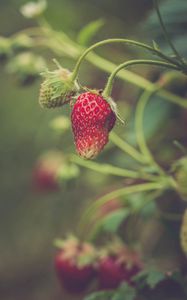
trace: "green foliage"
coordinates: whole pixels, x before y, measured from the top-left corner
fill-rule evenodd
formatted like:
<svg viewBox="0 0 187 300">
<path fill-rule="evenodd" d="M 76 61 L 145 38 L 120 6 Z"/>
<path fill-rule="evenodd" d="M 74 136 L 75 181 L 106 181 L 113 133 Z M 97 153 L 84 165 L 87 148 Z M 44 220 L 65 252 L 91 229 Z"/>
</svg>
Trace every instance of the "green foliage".
<svg viewBox="0 0 187 300">
<path fill-rule="evenodd" d="M 33 90 L 26 93 L 16 93 L 4 77 L 1 89 L 3 91 L 1 107 L 1 118 L 3 123 L 7 114 L 7 127 L 1 126 L 1 144 L 5 147 L 5 151 L 1 149 L 2 165 L 2 185 L 8 192 L 2 192 L 1 208 L 3 224 L 1 231 L 4 239 L 9 240 L 7 249 L 14 249 L 14 255 L 3 246 L 1 253 L 0 279 L 6 280 L 6 276 L 14 281 L 22 273 L 23 279 L 18 278 L 18 282 L 13 283 L 14 286 L 21 286 L 20 282 L 30 282 L 30 278 L 36 278 L 36 285 L 42 285 L 42 279 L 38 284 L 38 277 L 49 272 L 39 270 L 41 265 L 48 266 L 51 240 L 72 225 L 72 210 L 73 212 L 73 223 L 80 218 L 82 200 L 103 193 L 104 187 L 107 191 L 108 187 L 101 184 L 100 179 L 96 178 L 97 185 L 92 183 L 97 175 L 87 172 L 85 177 L 81 177 L 77 187 L 74 179 L 80 175 L 78 164 L 98 172 L 98 167 L 107 178 L 105 182 L 121 192 L 116 197 L 127 197 L 127 206 L 111 213 L 101 221 L 101 229 L 107 233 L 103 238 L 116 234 L 123 221 L 132 213 L 140 214 L 142 223 L 148 223 L 156 210 L 155 200 L 158 194 L 152 193 L 154 189 L 162 192 L 165 188 L 175 189 L 171 176 L 167 170 L 158 169 L 155 160 L 144 160 L 144 154 L 140 146 L 134 148 L 126 143 L 126 139 L 136 146 L 136 136 L 134 128 L 134 118 L 127 122 L 127 126 L 121 129 L 126 137 L 122 148 L 118 144 L 120 151 L 124 150 L 125 154 L 118 156 L 118 152 L 109 147 L 100 159 L 101 163 L 66 163 L 60 167 L 58 178 L 62 182 L 71 181 L 62 185 L 62 189 L 58 195 L 50 195 L 40 196 L 30 188 L 30 178 L 34 162 L 39 152 L 51 145 L 71 155 L 73 149 L 69 142 L 71 138 L 69 134 L 70 122 L 61 118 L 61 112 L 69 113 L 69 109 L 45 114 L 47 120 L 44 121 L 43 116 L 30 100 L 38 98 L 38 91 Z M 21 79 L 27 75 L 38 75 L 45 64 L 42 56 L 63 56 L 64 64 L 69 64 L 69 59 L 77 59 L 83 48 L 88 46 L 105 22 L 101 19 L 90 23 L 81 30 L 77 38 L 77 43 L 63 32 L 58 32 L 48 25 L 46 21 L 40 19 L 37 26 L 32 33 L 27 36 L 22 35 L 11 41 L 6 38 L 0 38 L 0 57 L 11 58 L 5 68 L 12 74 L 17 74 Z M 167 126 L 170 122 L 174 106 L 169 101 L 177 96 L 162 90 L 150 100 L 146 108 L 142 124 L 145 139 L 153 138 L 152 151 L 157 141 L 157 133 L 164 133 L 172 139 L 175 133 L 168 130 Z M 187 4 L 186 0 L 173 0 L 167 0 L 161 4 L 161 11 L 168 30 L 180 52 L 185 54 L 187 49 L 185 41 L 187 38 L 186 27 Z M 125 284 L 114 291 L 100 291 L 86 297 L 85 300 L 134 300 L 137 296 L 139 285 L 148 286 L 152 289 L 166 278 L 165 273 L 153 268 L 149 268 L 142 271 L 136 278 L 138 289 Z M 148 22 L 148 31 L 152 33 L 153 45 L 152 51 L 160 51 L 160 47 L 170 51 L 163 38 L 163 34 L 158 25 L 158 19 L 154 12 Z M 112 51 L 108 54 L 109 60 L 100 57 L 92 52 L 87 58 L 90 62 L 104 72 L 109 73 L 115 68 Z M 122 70 L 120 74 L 121 79 L 129 81 L 137 86 L 150 90 L 157 85 L 128 70 Z M 33 6 L 27 5 L 22 13 L 28 18 L 38 17 L 46 9 L 45 1 L 41 0 Z M 89 223 L 85 227 L 79 234 L 89 239 L 93 232 L 89 232 Z M 120 168 L 101 162 L 110 156 L 113 163 L 118 161 Z M 130 88 L 125 86 L 129 99 L 134 99 L 137 94 Z M 49 122 L 52 129 L 59 133 L 58 140 L 54 138 L 53 133 L 47 131 Z M 134 158 L 139 157 L 135 165 L 131 162 L 131 151 L 125 151 L 129 148 L 135 152 Z M 35 299 L 41 298 L 50 299 L 57 298 L 53 295 L 40 296 L 40 292 L 38 297 L 31 297 Z M 96 85 L 101 81 L 90 72 L 90 77 Z M 115 49 L 116 57 L 126 59 L 126 53 L 120 56 Z M 94 213 L 97 209 L 92 214 L 88 215 L 88 222 L 94 220 Z M 32 50 L 31 57 L 26 52 L 18 53 L 27 49 Z M 165 95 L 168 102 L 164 102 L 160 97 Z M 124 169 L 127 160 L 129 164 L 129 170 Z M 88 69 L 82 77 L 87 79 Z M 29 270 L 26 264 L 37 270 Z M 175 103 L 182 101 L 186 104 L 185 100 L 178 99 Z M 72 14 L 66 18 L 72 21 Z M 177 203 L 180 207 L 180 201 L 177 195 Z M 16 225 L 12 233 L 12 224 Z M 6 281 L 4 286 L 10 286 Z M 23 299 L 29 299 L 26 294 Z M 59 23 L 61 29 L 64 25 Z M 143 179 L 143 174 L 148 176 Z M 28 278 L 24 279 L 27 272 Z M 129 106 L 133 106 L 129 100 Z M 180 126 L 180 138 L 182 130 Z M 34 268 L 32 262 L 36 262 Z M 29 289 L 29 283 L 25 289 Z M 145 187 L 145 191 L 140 189 Z M 63 221 L 67 220 L 67 225 Z M 30 99 L 29 94 L 33 95 Z"/>
<path fill-rule="evenodd" d="M 99 291 L 101 292 L 96 292 L 89 295 L 84 298 L 84 300 L 111 300 L 111 298 L 114 293 L 111 291 Z"/>
<path fill-rule="evenodd" d="M 147 140 L 154 136 L 157 132 L 162 126 L 165 122 L 165 120 L 169 118 L 172 112 L 173 106 L 171 103 L 164 101 L 158 95 L 154 95 L 150 100 L 145 110 L 144 117 L 143 127 L 145 136 Z M 129 129 L 126 135 L 128 140 L 133 144 L 136 144 L 136 137 L 134 127 L 134 120 L 133 116 L 128 125 Z"/>
<path fill-rule="evenodd" d="M 93 21 L 89 23 L 85 26 L 83 28 L 79 33 L 77 37 L 77 41 L 79 45 L 84 46 L 88 46 L 93 38 L 98 32 L 104 24 L 104 20 L 103 19 L 100 19 Z"/>
<path fill-rule="evenodd" d="M 118 229 L 122 222 L 129 216 L 130 212 L 128 208 L 123 208 L 125 209 L 121 209 L 109 214 L 110 215 L 106 216 L 102 222 L 102 228 L 106 231 L 116 233 Z"/>
<path fill-rule="evenodd" d="M 123 284 L 119 287 L 119 288 L 114 291 L 104 291 L 93 293 L 90 295 L 84 298 L 84 300 L 134 300 L 136 296 L 136 292 L 135 288 L 131 287 L 127 283 Z"/>
<path fill-rule="evenodd" d="M 134 279 L 138 284 L 138 282 L 141 283 L 142 286 L 146 285 L 146 284 L 152 289 L 160 282 L 164 280 L 166 277 L 164 273 L 163 272 L 156 269 L 152 267 L 144 270 L 134 277 Z"/>
<path fill-rule="evenodd" d="M 111 299 L 112 300 L 134 300 L 136 297 L 136 289 L 134 287 L 130 286 L 126 283 L 124 284 L 122 284 L 117 290 Z"/>
<path fill-rule="evenodd" d="M 172 40 L 175 46 L 182 55 L 185 55 L 187 50 L 187 44 L 184 42 L 187 38 L 187 34 L 186 27 L 187 21 L 186 17 L 187 13 L 187 0 L 167 0 L 160 2 L 159 6 L 162 17 L 168 33 Z M 170 51 L 171 52 L 170 48 L 166 42 L 164 38 L 162 30 L 160 26 L 158 26 L 158 18 L 156 12 L 153 10 L 144 25 L 144 28 L 146 31 L 151 33 L 151 37 L 159 43 L 160 47 L 166 51 Z"/>
</svg>

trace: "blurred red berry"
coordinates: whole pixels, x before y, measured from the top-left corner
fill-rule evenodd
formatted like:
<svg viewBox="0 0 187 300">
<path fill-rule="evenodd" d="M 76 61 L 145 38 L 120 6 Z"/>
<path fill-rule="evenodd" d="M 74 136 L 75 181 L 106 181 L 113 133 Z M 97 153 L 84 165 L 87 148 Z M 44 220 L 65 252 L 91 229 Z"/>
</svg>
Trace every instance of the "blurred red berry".
<svg viewBox="0 0 187 300">
<path fill-rule="evenodd" d="M 128 284 L 132 284 L 132 277 L 136 275 L 142 268 L 142 264 L 136 253 L 134 253 L 129 250 L 125 248 L 123 252 L 119 253 L 119 255 L 115 254 L 111 255 L 110 254 L 102 258 L 99 263 L 98 275 L 99 283 L 99 288 L 102 289 L 114 289 L 118 287 L 122 282 L 127 282 Z"/>
<path fill-rule="evenodd" d="M 58 190 L 59 186 L 59 184 L 57 178 L 57 172 L 62 162 L 62 157 L 61 153 L 53 151 L 49 151 L 40 158 L 37 163 L 33 171 L 33 183 L 35 188 L 42 191 L 54 191 Z"/>
<path fill-rule="evenodd" d="M 73 243 L 66 241 L 68 242 L 64 242 L 64 245 L 55 258 L 55 267 L 57 275 L 61 284 L 68 292 L 73 293 L 84 292 L 85 290 L 90 284 L 96 275 L 96 271 L 94 263 L 95 257 L 95 253 L 94 249 L 90 244 L 86 243 L 77 242 Z"/>
</svg>

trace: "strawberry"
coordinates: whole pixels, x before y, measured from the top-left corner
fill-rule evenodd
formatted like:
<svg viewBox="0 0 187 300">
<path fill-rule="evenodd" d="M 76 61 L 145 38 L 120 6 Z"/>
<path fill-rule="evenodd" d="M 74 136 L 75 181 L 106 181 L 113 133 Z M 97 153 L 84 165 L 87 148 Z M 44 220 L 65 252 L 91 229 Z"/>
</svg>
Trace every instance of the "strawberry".
<svg viewBox="0 0 187 300">
<path fill-rule="evenodd" d="M 41 156 L 38 160 L 34 169 L 33 174 L 33 183 L 35 187 L 39 190 L 44 191 L 53 191 L 58 190 L 59 186 L 59 184 L 57 178 L 57 172 L 61 163 L 62 163 L 63 159 L 63 158 L 60 152 L 54 151 L 49 151 Z"/>
<path fill-rule="evenodd" d="M 68 70 L 63 68 L 59 65 L 58 64 L 58 69 L 51 72 L 47 70 L 47 71 L 43 72 L 42 75 L 45 79 L 41 85 L 39 97 L 39 102 L 42 108 L 52 108 L 59 107 L 69 102 L 70 102 L 71 98 L 75 95 L 78 90 L 78 83 L 71 80 L 71 75 L 72 73 Z"/>
<path fill-rule="evenodd" d="M 79 155 L 86 159 L 91 159 L 96 157 L 107 143 L 108 141 L 109 132 L 111 131 L 115 124 L 116 116 L 112 109 L 110 104 L 99 94 L 100 93 L 95 91 L 93 92 L 86 92 L 80 95 L 77 99 L 76 103 L 74 104 L 71 116 L 72 124 L 72 129 L 74 134 L 74 138 L 77 151 Z"/>
<path fill-rule="evenodd" d="M 136 253 L 134 253 L 129 250 L 125 248 L 124 248 L 119 251 L 119 253 L 112 253 L 105 256 L 100 259 L 98 270 L 99 288 L 102 289 L 114 289 L 118 287 L 122 282 L 127 282 L 128 284 L 132 284 L 132 277 L 136 275 L 141 269 L 142 268 L 142 264 L 139 258 Z"/>
<path fill-rule="evenodd" d="M 83 292 L 87 288 L 94 278 L 96 274 L 96 270 L 94 265 L 95 255 L 95 251 L 91 244 L 79 242 L 78 240 L 71 238 L 65 241 L 64 241 L 62 246 L 55 258 L 55 269 L 60 282 L 62 285 L 68 292 L 73 293 Z"/>
</svg>

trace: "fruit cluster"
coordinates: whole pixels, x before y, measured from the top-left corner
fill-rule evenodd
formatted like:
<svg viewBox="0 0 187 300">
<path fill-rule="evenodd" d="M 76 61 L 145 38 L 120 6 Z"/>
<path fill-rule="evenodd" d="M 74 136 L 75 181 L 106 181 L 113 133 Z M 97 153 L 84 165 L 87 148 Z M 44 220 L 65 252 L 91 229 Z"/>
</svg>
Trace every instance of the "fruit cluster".
<svg viewBox="0 0 187 300">
<path fill-rule="evenodd" d="M 113 247 L 107 248 L 108 247 L 97 249 L 89 243 L 78 241 L 76 238 L 72 237 L 64 241 L 58 241 L 60 244 L 60 249 L 55 258 L 55 269 L 60 282 L 65 290 L 72 293 L 83 292 L 93 283 L 94 288 L 101 290 L 116 289 L 123 281 L 133 286 L 133 277 L 142 269 L 143 265 L 137 253 L 130 250 L 123 245 L 117 246 L 113 245 Z"/>
<path fill-rule="evenodd" d="M 72 80 L 72 73 L 67 70 L 62 68 L 59 65 L 59 69 L 52 72 L 47 71 L 43 73 L 45 79 L 41 86 L 39 100 L 40 105 L 44 108 L 53 108 L 63 106 L 64 104 L 71 103 L 72 110 L 71 117 L 72 127 L 76 149 L 78 154 L 85 159 L 93 159 L 98 155 L 107 143 L 109 134 L 116 122 L 116 115 L 111 104 L 111 99 L 105 99 L 100 91 L 92 90 L 86 92 L 80 93 L 80 89 L 78 83 Z M 79 92 L 79 94 L 74 104 L 73 101 Z"/>
</svg>

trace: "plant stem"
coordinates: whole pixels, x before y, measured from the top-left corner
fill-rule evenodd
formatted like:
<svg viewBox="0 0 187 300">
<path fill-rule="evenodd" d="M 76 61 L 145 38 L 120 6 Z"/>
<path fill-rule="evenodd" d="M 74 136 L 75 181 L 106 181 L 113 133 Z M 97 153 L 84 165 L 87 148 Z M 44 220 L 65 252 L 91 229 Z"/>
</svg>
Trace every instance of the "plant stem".
<svg viewBox="0 0 187 300">
<path fill-rule="evenodd" d="M 118 136 L 115 132 L 111 132 L 109 137 L 110 139 L 116 146 L 129 155 L 134 159 L 140 163 L 143 164 L 147 163 L 146 162 L 144 156 L 139 152 L 132 146 Z"/>
<path fill-rule="evenodd" d="M 157 163 L 154 159 L 147 145 L 145 138 L 143 124 L 143 119 L 145 108 L 146 105 L 150 98 L 158 89 L 159 88 L 156 88 L 151 91 L 145 91 L 140 98 L 137 105 L 135 115 L 135 130 L 136 134 L 137 142 L 143 155 L 146 157 L 150 164 L 156 167 L 161 174 L 165 174 L 165 173 L 162 169 Z"/>
<path fill-rule="evenodd" d="M 126 81 L 139 87 L 146 90 L 152 90 L 155 88 L 155 84 L 142 77 L 137 74 L 133 73 L 130 71 L 126 69 L 127 70 L 121 70 L 116 76 L 121 79 Z M 94 53 L 90 53 L 87 59 L 90 63 L 94 65 L 98 68 L 108 73 L 111 73 L 117 66 L 113 63 L 101 57 Z M 165 100 L 178 105 L 182 107 L 187 108 L 187 99 L 181 97 L 166 90 L 165 91 L 163 88 L 158 91 L 159 96 L 163 98 Z"/>
<path fill-rule="evenodd" d="M 106 85 L 103 93 L 103 97 L 107 98 L 110 97 L 113 85 L 113 80 L 114 82 L 115 77 L 120 70 L 129 66 L 133 65 L 142 64 L 159 66 L 164 67 L 170 68 L 174 70 L 181 70 L 176 65 L 168 63 L 161 61 L 149 60 L 140 59 L 136 60 L 131 60 L 121 64 L 113 71 L 109 77 L 109 78 Z"/>
<path fill-rule="evenodd" d="M 102 41 L 101 41 L 94 44 L 85 50 L 81 56 L 79 58 L 75 66 L 72 76 L 72 80 L 74 80 L 77 78 L 80 66 L 82 62 L 88 53 L 92 51 L 96 48 L 107 44 L 116 43 L 124 43 L 130 45 L 137 46 L 145 49 L 153 53 L 167 61 L 173 64 L 177 64 L 179 67 L 179 64 L 177 63 L 171 58 L 167 56 L 163 53 L 157 49 L 154 48 L 148 45 L 137 41 L 126 39 L 107 39 Z"/>
<path fill-rule="evenodd" d="M 157 181 L 159 180 L 158 176 L 155 176 L 150 174 L 137 172 L 132 170 L 124 169 L 110 165 L 111 164 L 100 164 L 95 162 L 89 161 L 84 160 L 75 155 L 71 155 L 70 160 L 71 161 L 74 163 L 78 164 L 78 165 L 92 170 L 103 174 L 118 176 L 122 177 L 126 177 L 136 179 L 140 178 L 143 179 L 151 181 Z"/>
<path fill-rule="evenodd" d="M 168 187 L 169 185 L 170 184 L 156 183 L 144 183 L 146 184 L 142 184 L 134 185 L 116 190 L 107 194 L 100 198 L 91 205 L 85 212 L 80 222 L 79 227 L 81 233 L 82 231 L 92 218 L 97 209 L 111 199 L 127 195 L 134 193 L 143 192 L 151 190 L 164 189 Z"/>
<path fill-rule="evenodd" d="M 61 56 L 62 52 L 65 55 L 74 59 L 78 59 L 77 58 L 84 49 L 74 42 L 63 32 L 56 32 L 51 28 L 47 28 L 40 28 L 47 37 L 47 41 L 44 45 L 52 50 L 56 55 Z M 122 71 L 116 75 L 120 78 L 126 81 L 139 87 L 144 89 L 149 90 L 154 88 L 154 84 L 141 76 L 132 72 L 128 70 L 120 70 Z M 113 63 L 107 60 L 92 52 L 86 58 L 91 64 L 104 71 L 110 74 L 117 66 Z M 161 88 L 158 93 L 161 97 L 168 101 L 181 106 L 182 107 L 187 108 L 187 101 L 183 98 Z M 51 42 L 48 40 L 51 39 Z M 155 51 L 157 50 L 152 49 Z"/>
<path fill-rule="evenodd" d="M 182 58 L 176 49 L 171 40 L 169 36 L 163 21 L 162 18 L 159 8 L 157 0 L 154 0 L 154 4 L 157 14 L 158 18 L 164 34 L 165 38 L 167 42 L 170 46 L 173 51 L 173 52 L 178 60 L 182 63 L 183 64 L 181 65 L 186 67 Z"/>
<path fill-rule="evenodd" d="M 70 160 L 75 163 L 81 166 L 92 170 L 103 174 L 112 175 L 123 177 L 135 178 L 139 178 L 138 173 L 135 171 L 124 169 L 113 166 L 109 164 L 101 164 L 94 162 L 86 160 L 84 160 L 75 155 L 71 155 Z"/>
<path fill-rule="evenodd" d="M 152 160 L 151 158 L 152 156 L 147 146 L 145 139 L 143 127 L 143 118 L 145 107 L 147 103 L 150 98 L 156 91 L 157 90 L 152 90 L 154 91 L 146 91 L 142 93 L 142 95 L 138 101 L 136 108 L 135 115 L 135 130 L 136 134 L 137 142 L 141 151 L 144 155 Z"/>
</svg>

